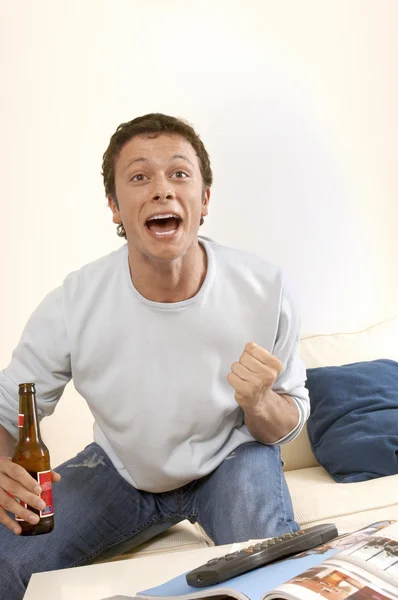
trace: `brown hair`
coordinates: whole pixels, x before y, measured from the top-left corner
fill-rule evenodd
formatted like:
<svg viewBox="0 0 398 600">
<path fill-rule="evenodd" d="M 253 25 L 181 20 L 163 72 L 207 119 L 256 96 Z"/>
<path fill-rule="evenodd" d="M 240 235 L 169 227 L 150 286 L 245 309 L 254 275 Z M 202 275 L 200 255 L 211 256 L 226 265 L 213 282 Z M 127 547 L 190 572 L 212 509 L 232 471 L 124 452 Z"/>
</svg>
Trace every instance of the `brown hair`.
<svg viewBox="0 0 398 600">
<path fill-rule="evenodd" d="M 135 136 L 142 136 L 155 137 L 160 134 L 178 135 L 185 138 L 192 146 L 198 157 L 203 183 L 205 187 L 211 187 L 213 178 L 209 156 L 202 141 L 191 125 L 183 120 L 160 113 L 152 113 L 136 118 L 128 122 L 120 124 L 111 138 L 108 147 L 103 155 L 102 170 L 106 197 L 111 196 L 117 204 L 115 189 L 115 160 L 119 154 L 123 146 Z"/>
</svg>

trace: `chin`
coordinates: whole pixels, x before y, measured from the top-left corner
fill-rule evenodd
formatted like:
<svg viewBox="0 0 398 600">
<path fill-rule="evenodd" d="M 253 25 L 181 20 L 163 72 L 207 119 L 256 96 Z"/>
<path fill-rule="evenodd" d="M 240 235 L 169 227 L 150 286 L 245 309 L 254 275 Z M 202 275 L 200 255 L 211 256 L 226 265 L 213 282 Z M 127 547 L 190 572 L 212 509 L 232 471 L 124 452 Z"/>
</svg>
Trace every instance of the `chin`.
<svg viewBox="0 0 398 600">
<path fill-rule="evenodd" d="M 182 235 L 183 231 L 179 231 L 175 236 L 168 238 L 156 238 L 151 235 L 149 240 L 147 235 L 143 242 L 141 250 L 146 257 L 157 262 L 165 263 L 174 261 L 185 256 L 194 243 L 197 242 L 198 237 L 196 232 L 188 237 L 186 234 Z"/>
</svg>

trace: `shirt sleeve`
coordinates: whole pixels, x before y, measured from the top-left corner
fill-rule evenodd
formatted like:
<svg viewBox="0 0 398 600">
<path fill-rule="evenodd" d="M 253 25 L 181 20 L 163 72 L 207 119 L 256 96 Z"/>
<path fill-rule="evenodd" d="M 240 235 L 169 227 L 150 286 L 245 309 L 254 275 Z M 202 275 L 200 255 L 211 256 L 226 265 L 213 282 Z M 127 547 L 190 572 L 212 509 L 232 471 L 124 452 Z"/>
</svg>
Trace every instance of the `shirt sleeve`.
<svg viewBox="0 0 398 600">
<path fill-rule="evenodd" d="M 36 395 L 38 415 L 39 419 L 51 414 L 61 396 L 66 385 L 71 378 L 71 364 L 63 304 L 62 288 L 57 288 L 48 294 L 30 317 L 24 329 L 19 343 L 13 353 L 11 361 L 8 367 L 0 372 L 0 424 L 16 439 L 18 431 L 17 427 L 19 406 L 18 387 L 19 383 L 32 382 L 36 384 Z"/>
<path fill-rule="evenodd" d="M 288 281 L 283 276 L 283 285 L 281 297 L 279 320 L 276 340 L 274 345 L 273 354 L 283 363 L 283 369 L 273 385 L 273 391 L 279 394 L 285 394 L 291 396 L 297 405 L 299 413 L 299 420 L 295 427 L 287 434 L 273 444 L 285 444 L 298 436 L 310 414 L 310 406 L 308 390 L 305 386 L 306 378 L 306 369 L 299 353 L 300 327 L 300 319 L 298 305 L 294 294 Z"/>
</svg>

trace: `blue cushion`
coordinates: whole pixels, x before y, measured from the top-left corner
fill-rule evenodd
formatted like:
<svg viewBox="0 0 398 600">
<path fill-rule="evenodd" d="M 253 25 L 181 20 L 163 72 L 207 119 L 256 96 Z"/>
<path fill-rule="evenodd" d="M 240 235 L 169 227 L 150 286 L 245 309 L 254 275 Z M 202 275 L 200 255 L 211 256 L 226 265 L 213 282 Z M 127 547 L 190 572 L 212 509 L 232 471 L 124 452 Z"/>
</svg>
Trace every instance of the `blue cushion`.
<svg viewBox="0 0 398 600">
<path fill-rule="evenodd" d="M 333 478 L 336 482 L 357 482 L 398 473 L 398 363 L 391 360 L 381 359 L 373 361 L 356 363 L 335 367 L 312 368 L 307 370 L 307 387 L 309 391 L 311 404 L 311 413 L 308 423 L 308 433 L 313 452 L 317 460 Z"/>
</svg>

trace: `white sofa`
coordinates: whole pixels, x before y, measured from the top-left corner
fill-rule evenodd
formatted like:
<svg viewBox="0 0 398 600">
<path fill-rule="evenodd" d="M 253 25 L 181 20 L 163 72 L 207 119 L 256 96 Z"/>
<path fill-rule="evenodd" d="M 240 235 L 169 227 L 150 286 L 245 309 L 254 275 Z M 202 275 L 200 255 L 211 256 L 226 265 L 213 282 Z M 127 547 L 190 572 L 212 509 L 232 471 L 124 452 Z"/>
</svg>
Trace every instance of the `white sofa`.
<svg viewBox="0 0 398 600">
<path fill-rule="evenodd" d="M 359 528 L 375 521 L 386 519 L 398 519 L 398 474 L 358 483 L 336 483 L 316 461 L 311 450 L 306 430 L 303 430 L 298 438 L 282 448 L 285 474 L 293 502 L 296 520 L 305 528 L 321 522 L 334 522 L 341 533 Z M 398 361 L 398 317 L 375 325 L 361 332 L 330 335 L 319 335 L 301 339 L 300 351 L 307 368 L 343 364 L 380 358 L 387 358 Z M 92 440 L 92 417 L 84 401 L 74 389 L 73 385 L 69 384 L 53 416 L 42 421 L 43 437 L 49 447 L 54 467 L 75 454 Z M 146 554 L 201 547 L 213 544 L 198 526 L 185 521 L 120 558 Z"/>
</svg>

